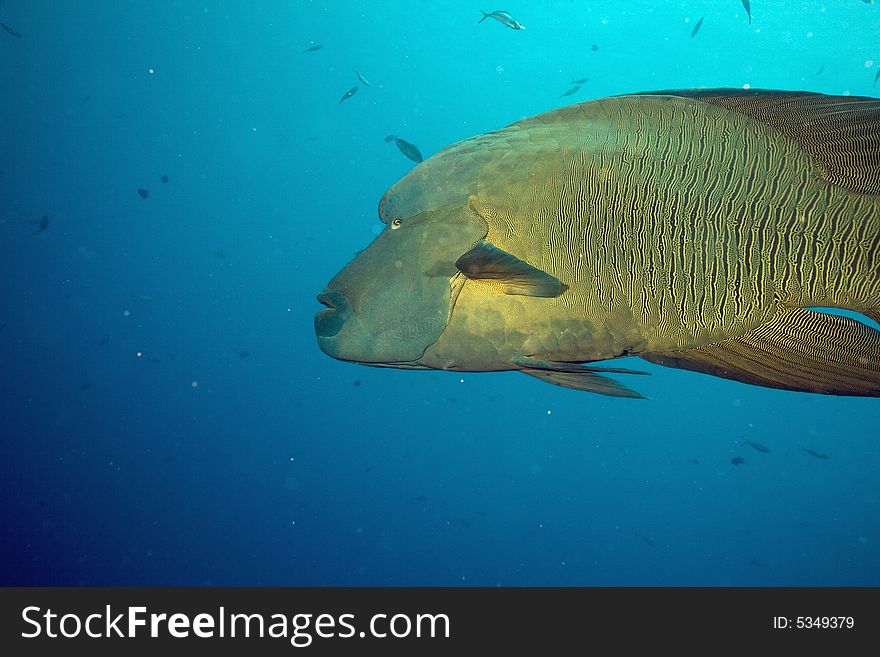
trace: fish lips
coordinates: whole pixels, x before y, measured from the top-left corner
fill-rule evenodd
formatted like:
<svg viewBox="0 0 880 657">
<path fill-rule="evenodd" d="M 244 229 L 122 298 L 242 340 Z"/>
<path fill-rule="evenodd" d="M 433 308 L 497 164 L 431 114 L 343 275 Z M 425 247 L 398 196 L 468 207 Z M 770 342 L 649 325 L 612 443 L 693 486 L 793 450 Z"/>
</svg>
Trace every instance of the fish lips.
<svg viewBox="0 0 880 657">
<path fill-rule="evenodd" d="M 337 289 L 327 288 L 317 296 L 318 302 L 328 307 L 317 314 L 314 321 L 316 334 L 322 349 L 327 353 L 332 355 L 325 347 L 330 347 L 329 341 L 339 334 L 346 320 L 352 313 L 351 304 L 343 292 Z"/>
</svg>

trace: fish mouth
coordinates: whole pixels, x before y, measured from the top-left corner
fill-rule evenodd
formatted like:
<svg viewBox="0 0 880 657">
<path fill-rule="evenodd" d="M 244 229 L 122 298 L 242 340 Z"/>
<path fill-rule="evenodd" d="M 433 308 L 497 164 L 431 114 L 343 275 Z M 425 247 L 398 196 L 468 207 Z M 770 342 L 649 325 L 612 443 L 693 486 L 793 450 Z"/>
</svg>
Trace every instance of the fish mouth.
<svg viewBox="0 0 880 657">
<path fill-rule="evenodd" d="M 317 301 L 327 307 L 315 316 L 315 331 L 319 338 L 333 338 L 339 334 L 346 320 L 353 313 L 351 305 L 344 293 L 339 290 L 328 288 L 317 295 Z"/>
</svg>

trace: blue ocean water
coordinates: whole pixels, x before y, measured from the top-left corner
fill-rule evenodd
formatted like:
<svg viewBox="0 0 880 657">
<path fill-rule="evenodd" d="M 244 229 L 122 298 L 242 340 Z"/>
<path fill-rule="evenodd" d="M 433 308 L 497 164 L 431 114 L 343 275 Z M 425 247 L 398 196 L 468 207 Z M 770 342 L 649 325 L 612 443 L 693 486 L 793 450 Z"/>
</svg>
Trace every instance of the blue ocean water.
<svg viewBox="0 0 880 657">
<path fill-rule="evenodd" d="M 153 0 L 0 0 L 0 41 L 0 274 L 4 283 L 0 326 L 0 585 L 880 585 L 880 401 L 775 391 L 624 359 L 620 364 L 652 372 L 632 383 L 650 400 L 617 399 L 559 388 L 517 373 L 461 374 L 366 368 L 333 360 L 318 350 L 313 327 L 317 292 L 378 231 L 377 203 L 383 192 L 414 166 L 383 138 L 391 132 L 417 145 L 426 157 L 448 144 L 572 102 L 643 90 L 725 86 L 878 96 L 880 2 L 753 0 L 751 25 L 739 0 L 590 2 L 561 0 L 496 7 L 470 2 Z M 491 19 L 478 24 L 481 10 L 506 9 L 527 28 L 516 32 Z M 586 78 L 578 93 L 561 98 L 573 79 Z M 340 97 L 355 84 L 359 91 L 340 105 Z"/>
</svg>

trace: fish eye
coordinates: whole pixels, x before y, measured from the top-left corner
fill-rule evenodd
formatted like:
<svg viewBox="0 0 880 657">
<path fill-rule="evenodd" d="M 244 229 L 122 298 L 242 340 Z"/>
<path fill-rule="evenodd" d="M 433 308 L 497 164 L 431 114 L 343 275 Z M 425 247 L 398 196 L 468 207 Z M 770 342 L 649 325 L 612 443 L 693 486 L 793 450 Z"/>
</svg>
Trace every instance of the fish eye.
<svg viewBox="0 0 880 657">
<path fill-rule="evenodd" d="M 394 218 L 390 223 L 390 228 L 393 230 L 399 229 L 402 223 L 400 218 Z"/>
</svg>

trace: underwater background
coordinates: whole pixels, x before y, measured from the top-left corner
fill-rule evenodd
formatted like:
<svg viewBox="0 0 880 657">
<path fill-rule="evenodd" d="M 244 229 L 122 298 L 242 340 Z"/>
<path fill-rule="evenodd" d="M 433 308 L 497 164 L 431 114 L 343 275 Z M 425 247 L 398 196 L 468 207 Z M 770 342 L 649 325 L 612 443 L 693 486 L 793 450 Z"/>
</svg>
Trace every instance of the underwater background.
<svg viewBox="0 0 880 657">
<path fill-rule="evenodd" d="M 318 349 L 313 328 L 317 293 L 378 231 L 377 203 L 384 191 L 415 165 L 384 137 L 393 132 L 429 156 L 451 143 L 572 102 L 644 90 L 707 87 L 790 89 L 880 96 L 880 3 L 860 0 L 751 1 L 751 24 L 740 0 L 510 2 L 503 7 L 460 1 L 0 0 L 0 277 L 0 585 L 879 585 L 880 581 L 880 400 L 780 392 L 622 358 L 614 363 L 652 372 L 634 383 L 650 400 L 619 399 L 559 388 L 517 373 L 461 374 L 369 368 L 331 360 Z M 481 17 L 480 10 L 505 9 L 527 28 L 520 31 Z"/>
</svg>

